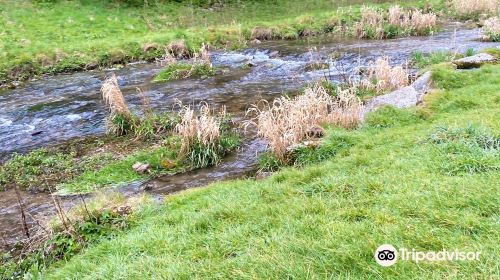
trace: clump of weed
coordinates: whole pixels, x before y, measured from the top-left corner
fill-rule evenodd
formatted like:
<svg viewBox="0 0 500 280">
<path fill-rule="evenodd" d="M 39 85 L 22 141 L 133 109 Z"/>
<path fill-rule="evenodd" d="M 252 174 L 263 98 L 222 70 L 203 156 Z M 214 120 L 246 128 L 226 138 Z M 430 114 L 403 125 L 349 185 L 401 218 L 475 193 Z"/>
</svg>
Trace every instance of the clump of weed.
<svg viewBox="0 0 500 280">
<path fill-rule="evenodd" d="M 416 51 L 418 52 L 413 53 L 411 59 L 411 64 L 419 68 L 424 68 L 428 66 L 445 62 L 449 62 L 454 60 L 460 57 L 461 55 L 457 53 L 450 52 L 444 51 L 436 51 L 428 53 L 424 53 L 420 51 Z M 472 51 L 467 50 L 469 53 Z M 474 52 L 473 48 L 472 53 Z"/>
<path fill-rule="evenodd" d="M 361 38 L 370 38 L 379 39 L 392 38 L 398 36 L 421 35 L 426 35 L 432 32 L 435 28 L 437 24 L 436 15 L 432 13 L 424 13 L 419 10 L 405 11 L 397 5 L 389 8 L 388 14 L 382 9 L 364 6 L 361 9 L 361 17 L 360 21 L 356 22 L 353 27 L 353 32 L 356 37 Z"/>
<path fill-rule="evenodd" d="M 254 118 L 246 122 L 245 125 L 256 125 L 258 130 L 258 134 L 268 141 L 269 148 L 280 161 L 286 164 L 290 163 L 292 159 L 289 150 L 291 146 L 299 144 L 311 137 L 310 131 L 325 123 L 351 128 L 357 126 L 360 120 L 362 106 L 360 101 L 355 94 L 350 91 L 345 91 L 339 92 L 337 96 L 330 95 L 320 83 L 314 85 L 305 89 L 304 93 L 294 98 L 290 98 L 286 96 L 274 100 L 272 104 L 263 101 L 249 109 L 248 114 L 255 114 Z"/>
<path fill-rule="evenodd" d="M 180 155 L 185 157 L 193 167 L 200 168 L 214 165 L 218 165 L 221 161 L 224 154 L 233 149 L 239 144 L 238 138 L 228 132 L 224 124 L 227 117 L 225 107 L 216 113 L 206 104 L 202 104 L 197 114 L 190 106 L 183 106 L 181 112 L 179 113 L 180 121 L 175 128 L 176 134 L 180 137 L 181 141 Z"/>
<path fill-rule="evenodd" d="M 410 81 L 409 76 L 408 70 L 399 65 L 395 66 L 390 65 L 388 57 L 378 58 L 375 62 L 373 62 L 369 65 L 368 70 L 365 76 L 359 83 L 357 86 L 358 87 L 370 90 L 374 90 L 378 93 L 387 92 L 385 91 L 395 90 L 408 85 Z"/>
<path fill-rule="evenodd" d="M 155 82 L 164 82 L 192 77 L 212 76 L 216 74 L 214 68 L 209 65 L 200 63 L 186 64 L 188 63 L 174 63 L 176 64 L 171 64 L 157 74 L 154 79 Z"/>
<path fill-rule="evenodd" d="M 154 79 L 155 82 L 165 82 L 167 81 L 183 79 L 191 77 L 206 77 L 215 75 L 215 70 L 211 62 L 210 57 L 207 46 L 203 44 L 199 52 L 194 54 L 194 58 L 192 63 L 179 63 L 177 62 L 169 63 L 167 67 L 159 72 Z"/>
<path fill-rule="evenodd" d="M 405 11 L 397 5 L 389 8 L 389 14 L 388 19 L 389 25 L 394 26 L 401 28 L 405 32 L 411 35 L 418 35 L 429 34 L 436 25 L 436 15 L 433 13 L 423 13 L 419 10 Z"/>
<path fill-rule="evenodd" d="M 472 174 L 476 173 L 500 170 L 500 137 L 494 134 L 489 130 L 481 126 L 470 125 L 463 127 L 438 127 L 434 133 L 429 136 L 429 141 L 438 146 L 440 152 L 445 159 L 441 169 L 451 175 L 456 175 L 464 173 Z"/>
<path fill-rule="evenodd" d="M 484 40 L 495 42 L 500 42 L 500 18 L 498 17 L 494 17 L 489 19 L 484 22 L 483 30 L 485 34 Z"/>
<path fill-rule="evenodd" d="M 255 39 L 260 40 L 269 40 L 273 38 L 273 31 L 271 28 L 267 27 L 255 27 L 251 30 L 251 34 L 250 36 L 253 41 Z"/>
<path fill-rule="evenodd" d="M 477 20 L 483 14 L 495 14 L 499 7 L 498 0 L 451 0 L 451 8 L 455 15 L 463 19 L 473 19 Z"/>
<path fill-rule="evenodd" d="M 173 128 L 177 121 L 175 117 L 168 113 L 160 114 L 151 113 L 149 101 L 143 92 L 138 89 L 138 93 L 140 96 L 143 103 L 144 117 L 139 117 L 131 113 L 120 89 L 115 75 L 113 74 L 105 80 L 101 88 L 103 98 L 110 111 L 110 114 L 107 119 L 107 124 L 108 132 L 115 135 L 120 136 L 131 134 L 136 138 L 145 139 L 151 139 L 161 135 Z"/>
<path fill-rule="evenodd" d="M 117 78 L 115 74 L 113 74 L 105 79 L 101 88 L 102 96 L 105 103 L 108 107 L 110 111 L 110 115 L 107 122 L 108 131 L 116 135 L 125 135 L 131 130 L 132 126 L 133 117 L 131 115 L 127 104 L 118 84 Z"/>
</svg>

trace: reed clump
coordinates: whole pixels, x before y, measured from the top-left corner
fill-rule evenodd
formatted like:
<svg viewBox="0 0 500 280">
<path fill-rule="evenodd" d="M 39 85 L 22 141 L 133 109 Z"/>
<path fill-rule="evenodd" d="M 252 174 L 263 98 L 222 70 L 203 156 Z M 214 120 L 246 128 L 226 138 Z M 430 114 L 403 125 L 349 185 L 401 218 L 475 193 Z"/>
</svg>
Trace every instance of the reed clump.
<svg viewBox="0 0 500 280">
<path fill-rule="evenodd" d="M 460 18 L 467 19 L 478 19 L 482 15 L 489 15 L 496 14 L 500 7 L 498 0 L 452 0 L 449 3 L 453 12 Z"/>
<path fill-rule="evenodd" d="M 177 121 L 175 116 L 167 113 L 161 114 L 155 114 L 150 111 L 150 102 L 141 90 L 137 90 L 143 103 L 144 116 L 140 117 L 130 112 L 127 104 L 118 84 L 116 75 L 113 74 L 105 80 L 101 88 L 102 97 L 110 112 L 106 122 L 108 133 L 120 136 L 127 135 L 131 135 L 138 139 L 151 139 L 161 135 L 173 128 Z"/>
<path fill-rule="evenodd" d="M 372 89 L 379 93 L 398 89 L 408 85 L 410 81 L 409 76 L 408 70 L 401 66 L 391 66 L 388 57 L 382 57 L 371 63 L 372 64 L 368 67 L 368 71 L 366 75 L 359 83 L 360 88 Z"/>
<path fill-rule="evenodd" d="M 488 41 L 496 42 L 500 42 L 500 17 L 494 17 L 489 19 L 484 22 L 483 30 L 485 35 L 484 39 Z"/>
<path fill-rule="evenodd" d="M 355 37 L 362 38 L 370 38 L 379 39 L 392 38 L 397 36 L 426 35 L 433 31 L 437 24 L 437 16 L 433 13 L 424 13 L 419 10 L 415 10 L 407 11 L 396 5 L 389 8 L 388 13 L 382 9 L 364 6 L 361 9 L 361 19 L 353 25 L 353 31 Z"/>
<path fill-rule="evenodd" d="M 223 156 L 229 151 L 237 146 L 239 141 L 235 135 L 229 132 L 226 122 L 228 117 L 224 106 L 218 113 L 207 104 L 203 102 L 197 112 L 189 106 L 185 106 L 181 104 L 181 110 L 179 113 L 180 122 L 176 125 L 174 132 L 179 136 L 181 144 L 180 155 L 188 160 L 192 166 L 198 168 L 217 165 L 221 162 Z"/>
<path fill-rule="evenodd" d="M 269 147 L 272 152 L 282 163 L 287 164 L 291 162 L 293 158 L 289 151 L 290 147 L 301 143 L 311 137 L 310 130 L 316 127 L 319 127 L 324 124 L 330 124 L 350 128 L 356 127 L 359 123 L 362 109 L 362 105 L 360 101 L 353 91 L 348 90 L 339 92 L 337 96 L 331 96 L 319 82 L 305 89 L 304 93 L 293 98 L 285 96 L 276 99 L 271 103 L 264 101 L 254 105 L 248 110 L 247 114 L 251 115 L 255 115 L 252 119 L 246 122 L 244 126 L 256 125 L 258 135 L 267 140 Z"/>
</svg>

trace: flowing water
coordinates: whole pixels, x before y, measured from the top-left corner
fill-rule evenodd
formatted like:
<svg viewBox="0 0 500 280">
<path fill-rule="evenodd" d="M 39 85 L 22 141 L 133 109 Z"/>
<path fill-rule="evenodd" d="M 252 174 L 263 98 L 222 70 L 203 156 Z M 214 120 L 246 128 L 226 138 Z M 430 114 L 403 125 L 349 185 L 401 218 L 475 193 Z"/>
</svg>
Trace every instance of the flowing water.
<svg viewBox="0 0 500 280">
<path fill-rule="evenodd" d="M 167 83 L 153 83 L 152 78 L 163 67 L 159 64 L 141 63 L 132 64 L 120 69 L 84 72 L 43 78 L 27 83 L 23 86 L 0 94 L 0 161 L 5 160 L 15 152 L 26 152 L 35 148 L 63 143 L 69 139 L 105 133 L 106 110 L 100 99 L 100 85 L 108 74 L 115 71 L 125 97 L 133 111 L 140 111 L 141 101 L 136 91 L 138 87 L 150 98 L 152 107 L 157 111 L 171 110 L 179 100 L 186 104 L 198 104 L 201 100 L 217 106 L 224 106 L 240 122 L 244 117 L 244 113 L 249 106 L 262 99 L 271 100 L 284 93 L 297 91 L 307 83 L 322 77 L 338 81 L 380 56 L 389 56 L 394 64 L 404 64 L 414 51 L 428 52 L 438 50 L 463 52 L 470 47 L 476 50 L 488 47 L 498 47 L 499 43 L 487 43 L 479 41 L 481 34 L 479 29 L 467 29 L 460 25 L 449 25 L 433 36 L 404 38 L 389 40 L 364 40 L 324 37 L 295 41 L 269 41 L 240 52 L 212 52 L 212 63 L 223 69 L 216 77 L 175 81 Z M 203 185 L 219 180 L 242 177 L 255 170 L 257 154 L 265 149 L 265 143 L 259 139 L 248 137 L 242 147 L 230 156 L 219 166 L 156 179 L 150 182 L 135 184 L 123 189 L 132 193 L 140 191 L 139 185 L 146 185 L 151 192 L 163 194 Z M 0 238 L 9 244 L 22 235 L 20 215 L 17 199 L 12 191 L 0 192 Z M 48 215 L 54 212 L 52 200 L 48 194 L 32 194 L 22 193 L 27 211 L 35 218 Z M 317 60 L 330 63 L 330 70 L 304 71 L 310 62 Z M 67 208 L 79 201 L 76 197 L 63 199 L 63 203 Z M 28 217 L 31 226 L 35 226 L 34 220 Z"/>
</svg>

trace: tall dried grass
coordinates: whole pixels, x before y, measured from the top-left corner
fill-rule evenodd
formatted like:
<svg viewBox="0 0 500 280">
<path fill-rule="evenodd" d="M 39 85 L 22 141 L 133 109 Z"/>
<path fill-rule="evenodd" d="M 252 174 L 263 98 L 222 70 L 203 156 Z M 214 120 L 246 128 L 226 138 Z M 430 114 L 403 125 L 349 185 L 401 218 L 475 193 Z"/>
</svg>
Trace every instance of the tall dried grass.
<svg viewBox="0 0 500 280">
<path fill-rule="evenodd" d="M 179 58 L 189 58 L 190 56 L 190 52 L 184 41 L 178 40 L 180 41 L 175 41 L 170 43 L 167 47 L 167 52 L 174 57 Z"/>
<path fill-rule="evenodd" d="M 401 66 L 396 66 L 392 67 L 389 63 L 389 57 L 378 58 L 375 62 L 372 62 L 370 66 L 366 77 L 360 81 L 360 85 L 365 88 L 374 89 L 379 93 L 386 91 L 398 89 L 408 85 L 410 81 L 409 74 L 407 70 Z"/>
<path fill-rule="evenodd" d="M 385 21 L 384 17 L 384 13 L 382 10 L 371 7 L 363 6 L 361 8 L 361 20 L 355 23 L 353 27 L 354 31 L 356 37 L 360 38 L 373 37 L 377 39 L 383 39 L 385 35 L 384 28 L 383 30 L 383 25 Z M 368 34 L 373 33 L 375 34 Z"/>
<path fill-rule="evenodd" d="M 309 137 L 308 132 L 313 128 L 325 123 L 328 123 L 349 128 L 355 127 L 359 123 L 362 107 L 361 102 L 353 92 L 348 90 L 340 92 L 338 97 L 334 97 L 328 93 L 320 83 L 307 88 L 304 93 L 294 98 L 290 98 L 285 96 L 274 100 L 271 104 L 265 101 L 254 105 L 248 110 L 247 114 L 256 116 L 250 120 L 245 122 L 245 126 L 256 125 L 257 129 L 258 135 L 266 139 L 271 150 L 278 158 L 285 163 L 289 162 L 290 158 L 287 149 L 293 145 L 298 144 L 302 142 Z"/>
<path fill-rule="evenodd" d="M 265 27 L 254 27 L 251 31 L 251 39 L 253 40 L 257 39 L 258 40 L 268 40 L 272 39 L 273 35 L 273 31 L 271 28 Z"/>
<path fill-rule="evenodd" d="M 397 5 L 389 8 L 388 22 L 391 25 L 400 27 L 404 29 L 408 29 L 419 34 L 434 27 L 436 24 L 437 19 L 435 13 L 423 13 L 419 10 L 405 11 Z"/>
<path fill-rule="evenodd" d="M 370 38 L 383 39 L 388 37 L 392 37 L 396 35 L 420 35 L 428 33 L 437 23 L 436 15 L 432 13 L 424 13 L 418 10 L 406 11 L 397 5 L 389 8 L 388 15 L 385 10 L 364 6 L 361 9 L 361 20 L 353 25 L 354 35 L 360 38 Z"/>
<path fill-rule="evenodd" d="M 500 17 L 494 17 L 489 19 L 484 22 L 483 30 L 485 34 L 485 39 L 490 41 L 499 42 L 500 42 Z"/>
<path fill-rule="evenodd" d="M 477 16 L 481 14 L 494 14 L 498 12 L 500 5 L 498 0 L 451 0 L 451 7 L 454 12 L 459 16 L 466 17 Z"/>
<path fill-rule="evenodd" d="M 130 115 L 130 112 L 126 102 L 120 89 L 118 83 L 116 75 L 113 73 L 111 76 L 107 77 L 101 87 L 102 96 L 105 103 L 108 107 L 111 113 L 111 115 L 115 115 L 120 114 L 126 116 Z"/>
<path fill-rule="evenodd" d="M 179 113 L 180 121 L 176 126 L 174 131 L 180 138 L 181 144 L 180 155 L 188 158 L 195 167 L 202 167 L 219 164 L 221 157 L 222 146 L 220 145 L 222 133 L 222 121 L 226 116 L 226 110 L 224 106 L 217 114 L 208 104 L 203 103 L 197 113 L 189 106 L 184 106 L 181 104 L 182 108 Z"/>
</svg>

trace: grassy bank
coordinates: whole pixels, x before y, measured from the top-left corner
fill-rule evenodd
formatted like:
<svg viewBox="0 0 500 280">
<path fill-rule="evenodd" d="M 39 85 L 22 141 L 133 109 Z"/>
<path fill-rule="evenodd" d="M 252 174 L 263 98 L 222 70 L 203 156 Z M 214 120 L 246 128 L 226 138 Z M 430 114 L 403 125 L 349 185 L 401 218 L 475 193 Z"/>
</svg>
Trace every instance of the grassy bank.
<svg viewBox="0 0 500 280">
<path fill-rule="evenodd" d="M 390 278 L 413 279 L 447 278 L 488 279 L 498 274 L 498 199 L 500 175 L 499 138 L 500 66 L 483 66 L 480 70 L 458 72 L 447 66 L 434 67 L 433 80 L 438 90 L 428 96 L 422 106 L 404 110 L 385 108 L 371 114 L 363 127 L 355 130 L 329 129 L 324 141 L 332 145 L 340 139 L 350 145 L 342 145 L 322 163 L 306 166 L 301 169 L 287 168 L 263 181 L 243 180 L 215 184 L 205 188 L 188 191 L 166 198 L 164 205 L 146 207 L 140 212 L 136 227 L 91 247 L 69 260 L 62 260 L 43 272 L 43 279 L 159 279 L 225 278 L 260 279 L 309 278 L 385 279 Z M 385 243 L 420 251 L 460 250 L 481 252 L 480 261 L 413 262 L 400 260 L 392 267 L 380 267 L 373 258 L 374 249 Z"/>
<path fill-rule="evenodd" d="M 203 42 L 208 43 L 211 47 L 232 49 L 241 47 L 254 38 L 264 39 L 277 38 L 291 39 L 334 32 L 340 33 L 361 19 L 360 4 L 367 1 L 330 1 L 325 0 L 305 1 L 255 1 L 227 4 L 220 8 L 207 9 L 202 7 L 167 1 L 160 1 L 147 7 L 119 5 L 115 2 L 93 0 L 85 1 L 55 1 L 55 3 L 36 3 L 27 0 L 19 1 L 8 0 L 0 2 L 0 29 L 4 31 L 0 32 L 0 85 L 15 80 L 23 80 L 43 74 L 50 74 L 91 69 L 141 60 L 152 60 L 163 56 L 171 43 L 184 41 L 190 52 L 197 51 Z M 440 9 L 442 5 L 441 1 L 407 1 L 401 6 Z M 374 6 L 386 9 L 390 6 L 389 1 L 368 1 Z M 397 28 L 387 28 L 392 36 L 399 34 Z"/>
</svg>

